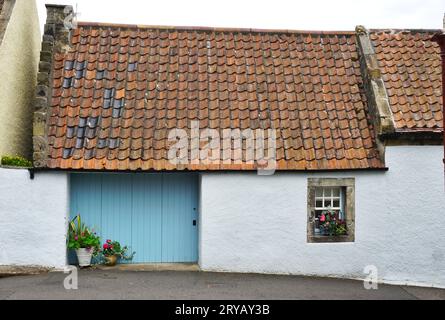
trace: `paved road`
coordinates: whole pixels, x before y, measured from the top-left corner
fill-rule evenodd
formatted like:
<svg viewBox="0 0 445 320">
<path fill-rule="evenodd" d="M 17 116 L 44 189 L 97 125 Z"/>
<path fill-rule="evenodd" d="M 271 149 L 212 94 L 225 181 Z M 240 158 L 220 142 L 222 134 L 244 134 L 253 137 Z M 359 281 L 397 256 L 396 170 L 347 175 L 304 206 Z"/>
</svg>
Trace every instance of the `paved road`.
<svg viewBox="0 0 445 320">
<path fill-rule="evenodd" d="M 380 285 L 378 290 L 365 290 L 361 281 L 289 276 L 194 272 L 160 271 L 147 272 L 108 270 L 79 270 L 78 290 L 66 290 L 62 284 L 66 274 L 53 272 L 39 275 L 0 278 L 0 299 L 152 299 L 441 299 L 445 299 L 445 290 L 413 287 Z"/>
</svg>

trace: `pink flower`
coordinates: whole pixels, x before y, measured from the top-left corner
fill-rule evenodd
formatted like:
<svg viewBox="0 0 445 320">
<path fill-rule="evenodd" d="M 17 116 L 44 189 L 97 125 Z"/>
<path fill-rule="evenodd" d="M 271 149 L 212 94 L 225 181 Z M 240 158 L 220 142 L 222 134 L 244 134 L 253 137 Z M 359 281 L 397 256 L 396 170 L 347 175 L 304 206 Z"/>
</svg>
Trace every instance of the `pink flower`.
<svg viewBox="0 0 445 320">
<path fill-rule="evenodd" d="M 324 214 L 323 213 L 320 217 L 320 221 L 323 222 L 327 219 L 326 218 Z"/>
<path fill-rule="evenodd" d="M 77 241 L 78 240 L 78 236 L 77 235 L 73 238 Z"/>
<path fill-rule="evenodd" d="M 103 247 L 104 249 L 108 249 L 108 244 L 104 244 Z"/>
<path fill-rule="evenodd" d="M 111 240 L 106 240 L 107 243 L 111 243 Z"/>
</svg>

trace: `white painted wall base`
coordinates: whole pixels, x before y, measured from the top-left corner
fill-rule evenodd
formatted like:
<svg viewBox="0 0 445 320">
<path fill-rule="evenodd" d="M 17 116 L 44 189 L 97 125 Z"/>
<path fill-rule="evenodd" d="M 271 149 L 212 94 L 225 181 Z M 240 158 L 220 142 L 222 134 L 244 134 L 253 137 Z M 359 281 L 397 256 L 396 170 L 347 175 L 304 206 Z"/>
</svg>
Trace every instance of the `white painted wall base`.
<svg viewBox="0 0 445 320">
<path fill-rule="evenodd" d="M 29 265 L 62 268 L 66 265 L 66 240 L 67 218 L 69 208 L 68 197 L 69 193 L 68 174 L 60 172 L 36 172 L 34 180 L 30 179 L 28 170 L 22 169 L 10 169 L 0 168 L 0 265 Z"/>
<path fill-rule="evenodd" d="M 201 179 L 200 264 L 201 270 L 214 271 L 274 273 L 342 277 L 361 279 L 365 277 L 364 268 L 368 265 L 375 265 L 378 269 L 378 280 L 385 282 L 445 287 L 445 197 L 443 175 L 442 146 L 402 146 L 386 148 L 386 163 L 390 170 L 386 172 L 312 173 L 278 173 L 272 176 L 261 176 L 243 173 L 204 173 Z M 356 219 L 354 243 L 306 243 L 307 195 L 307 177 L 356 177 Z"/>
</svg>

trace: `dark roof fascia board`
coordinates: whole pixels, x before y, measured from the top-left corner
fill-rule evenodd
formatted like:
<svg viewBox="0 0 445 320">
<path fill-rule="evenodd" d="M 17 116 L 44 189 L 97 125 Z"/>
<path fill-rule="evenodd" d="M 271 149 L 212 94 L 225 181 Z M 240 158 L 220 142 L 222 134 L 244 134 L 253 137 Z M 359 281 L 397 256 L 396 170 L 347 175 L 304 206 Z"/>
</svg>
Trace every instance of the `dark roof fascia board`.
<svg viewBox="0 0 445 320">
<path fill-rule="evenodd" d="M 380 135 L 380 139 L 384 141 L 386 146 L 405 145 L 443 145 L 443 131 L 430 131 L 424 130 L 420 131 L 407 131 L 397 131 L 390 133 Z"/>
<path fill-rule="evenodd" d="M 254 169 L 244 170 L 230 170 L 226 169 L 222 170 L 157 170 L 102 170 L 93 169 L 89 170 L 83 169 L 72 169 L 50 168 L 31 168 L 32 171 L 37 172 L 56 172 L 79 173 L 253 173 L 258 171 Z M 331 173 L 354 172 L 385 172 L 390 169 L 387 167 L 383 167 L 381 168 L 373 168 L 341 169 L 315 169 L 311 170 L 307 169 L 297 170 L 276 170 L 275 173 L 297 173 L 301 174 L 308 173 L 314 174 L 321 173 Z"/>
</svg>

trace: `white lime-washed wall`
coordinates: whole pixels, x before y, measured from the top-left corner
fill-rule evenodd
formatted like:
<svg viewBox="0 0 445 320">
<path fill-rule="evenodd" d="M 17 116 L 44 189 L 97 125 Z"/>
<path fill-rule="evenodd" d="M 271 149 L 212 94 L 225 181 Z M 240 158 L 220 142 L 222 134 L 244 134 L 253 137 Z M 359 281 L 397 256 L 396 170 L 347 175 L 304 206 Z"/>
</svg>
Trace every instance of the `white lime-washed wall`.
<svg viewBox="0 0 445 320">
<path fill-rule="evenodd" d="M 32 115 L 40 50 L 41 40 L 36 4 L 34 0 L 7 0 L 13 7 L 9 20 L 0 22 L 6 24 L 6 30 L 0 40 L 0 151 L 0 157 L 6 155 L 19 155 L 31 158 Z"/>
<path fill-rule="evenodd" d="M 302 173 L 278 173 L 272 176 L 260 176 L 253 174 L 216 173 L 202 175 L 201 194 L 200 251 L 200 265 L 203 270 L 242 272 L 280 273 L 357 278 L 365 278 L 364 269 L 369 264 L 377 267 L 379 279 L 384 282 L 416 284 L 430 286 L 445 287 L 445 199 L 442 158 L 444 149 L 439 146 L 399 146 L 386 148 L 386 164 L 390 170 L 386 172 L 359 172 L 306 174 Z M 355 177 L 356 182 L 355 243 L 306 243 L 307 196 L 307 177 Z"/>
<path fill-rule="evenodd" d="M 253 173 L 205 173 L 201 175 L 200 248 L 199 264 L 203 270 L 217 271 L 280 273 L 341 277 L 350 278 L 365 278 L 364 269 L 369 264 L 377 267 L 379 280 L 386 282 L 445 287 L 445 198 L 441 147 L 419 146 L 387 147 L 386 158 L 389 172 L 377 172 L 313 173 L 278 173 L 272 176 L 259 176 Z M 66 235 L 69 206 L 69 174 L 61 172 L 36 172 L 34 180 L 30 179 L 28 170 L 0 168 L 0 265 L 35 265 L 62 268 L 66 262 Z M 355 243 L 306 243 L 307 195 L 307 177 L 355 177 L 356 182 Z"/>
<path fill-rule="evenodd" d="M 40 266 L 62 268 L 66 265 L 66 239 L 69 187 L 68 174 L 60 172 L 36 172 L 32 181 L 27 169 L 10 169 L 0 168 L 0 265 L 15 265 Z"/>
</svg>

